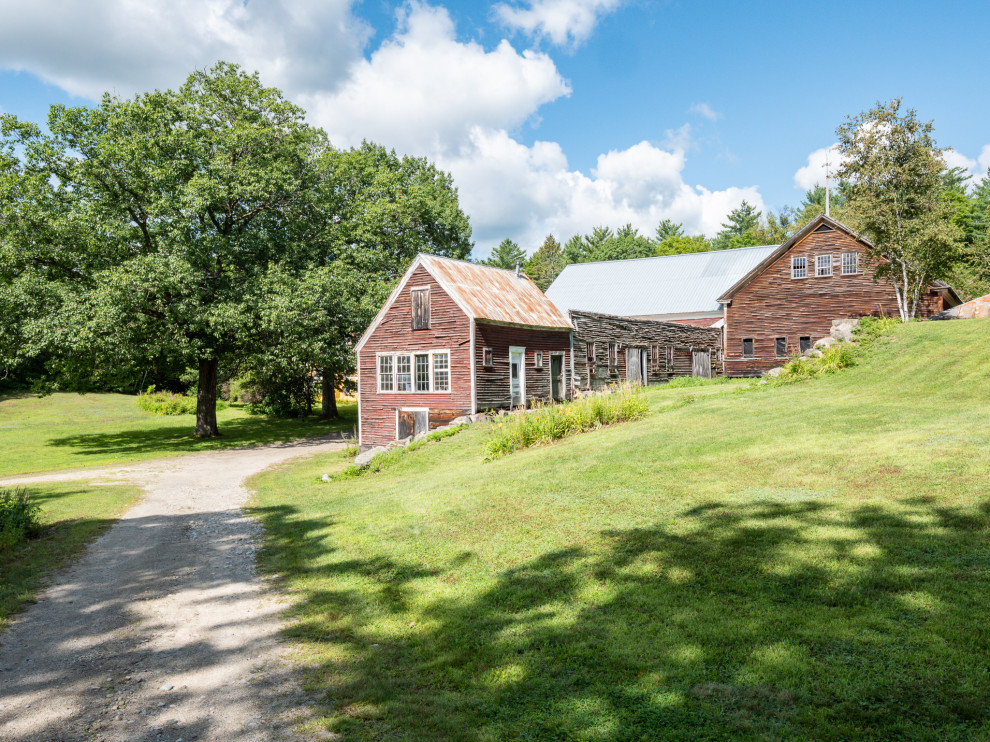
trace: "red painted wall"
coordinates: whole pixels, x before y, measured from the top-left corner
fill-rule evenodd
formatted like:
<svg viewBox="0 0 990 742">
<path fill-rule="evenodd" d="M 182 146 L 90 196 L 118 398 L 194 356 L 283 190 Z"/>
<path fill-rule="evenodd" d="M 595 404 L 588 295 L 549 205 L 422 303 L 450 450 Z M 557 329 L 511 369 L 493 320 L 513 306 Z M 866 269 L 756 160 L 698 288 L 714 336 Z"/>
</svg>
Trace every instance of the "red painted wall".
<svg viewBox="0 0 990 742">
<path fill-rule="evenodd" d="M 528 401 L 550 398 L 550 352 L 562 352 L 564 356 L 564 390 L 565 396 L 570 385 L 570 330 L 532 329 L 488 324 L 478 320 L 476 324 L 476 360 L 477 402 L 479 410 L 509 407 L 511 400 L 510 385 L 509 346 L 525 347 L 525 392 Z M 492 348 L 494 365 L 490 367 L 483 366 L 483 350 L 486 346 Z M 535 368 L 535 354 L 538 350 L 544 352 L 543 369 Z"/>
<path fill-rule="evenodd" d="M 362 448 L 383 445 L 396 439 L 396 411 L 401 407 L 430 409 L 430 429 L 448 423 L 454 416 L 471 413 L 470 348 L 470 320 L 426 270 L 421 266 L 413 274 L 358 354 L 360 408 L 359 424 Z M 450 352 L 451 389 L 449 393 L 411 392 L 407 393 L 379 392 L 377 386 L 377 353 L 407 352 L 411 353 L 446 349 Z M 412 331 L 411 289 L 429 285 L 431 290 L 431 316 L 430 329 Z"/>
</svg>

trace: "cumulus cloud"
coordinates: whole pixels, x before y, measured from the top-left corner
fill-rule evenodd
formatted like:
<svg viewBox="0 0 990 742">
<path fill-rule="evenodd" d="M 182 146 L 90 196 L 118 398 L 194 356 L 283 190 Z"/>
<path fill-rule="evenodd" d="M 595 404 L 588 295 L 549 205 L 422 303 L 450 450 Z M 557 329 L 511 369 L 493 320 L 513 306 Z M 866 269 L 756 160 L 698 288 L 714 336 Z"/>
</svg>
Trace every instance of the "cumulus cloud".
<svg viewBox="0 0 990 742">
<path fill-rule="evenodd" d="M 727 213 L 745 200 L 763 209 L 763 198 L 755 186 L 714 191 L 684 183 L 683 175 L 686 159 L 683 151 L 666 150 L 644 141 L 624 150 L 615 150 L 599 155 L 596 166 L 589 175 L 570 168 L 558 143 L 536 142 L 530 148 L 512 139 L 506 132 L 475 128 L 470 143 L 454 156 L 442 158 L 439 164 L 451 171 L 460 187 L 462 204 L 471 214 L 479 254 L 484 255 L 504 237 L 510 236 L 531 252 L 539 246 L 548 232 L 564 240 L 574 234 L 590 232 L 597 225 L 621 226 L 627 222 L 649 235 L 665 217 L 684 224 L 689 233 L 701 232 L 710 236 L 718 232 Z"/>
<path fill-rule="evenodd" d="M 90 0 L 84 3 L 55 0 L 34 0 L 27 2 L 6 4 L 0 29 L 0 68 L 28 71 L 74 95 L 97 99 L 107 89 L 121 94 L 179 85 L 193 68 L 210 66 L 218 59 L 239 63 L 260 73 L 267 84 L 278 86 L 291 95 L 331 88 L 343 80 L 351 64 L 360 57 L 371 30 L 351 13 L 352 0 L 271 0 L 245 3 L 241 0 Z"/>
<path fill-rule="evenodd" d="M 826 169 L 825 164 L 827 159 L 831 164 L 831 172 L 833 176 L 842 163 L 843 157 L 839 152 L 837 143 L 829 147 L 818 149 L 808 155 L 807 164 L 796 171 L 794 175 L 794 183 L 796 188 L 806 191 L 812 189 L 817 185 L 824 186 L 826 179 Z"/>
<path fill-rule="evenodd" d="M 978 157 L 978 164 L 980 169 L 978 174 L 982 176 L 987 174 L 988 170 L 990 170 L 990 143 L 982 147 L 981 153 Z"/>
<path fill-rule="evenodd" d="M 982 180 L 987 174 L 990 167 L 990 143 L 983 146 L 980 154 L 975 159 L 970 158 L 955 150 L 950 148 L 944 150 L 943 155 L 946 165 L 950 168 L 960 167 L 969 174 L 967 185 L 973 185 Z"/>
<path fill-rule="evenodd" d="M 531 0 L 526 6 L 510 5 L 506 3 L 499 3 L 494 6 L 495 15 L 508 27 L 538 38 L 547 38 L 556 45 L 578 44 L 588 38 L 595 26 L 599 17 L 617 8 L 622 0 Z"/>
<path fill-rule="evenodd" d="M 518 52 L 504 39 L 491 52 L 475 42 L 458 42 L 453 22 L 445 8 L 414 4 L 401 12 L 399 30 L 367 59 L 353 64 L 348 80 L 333 93 L 305 95 L 300 100 L 315 122 L 324 127 L 337 145 L 351 146 L 366 138 L 415 154 L 432 155 L 458 147 L 468 139 L 472 127 L 511 128 L 522 123 L 543 105 L 571 92 L 548 55 L 532 51 Z"/>
<path fill-rule="evenodd" d="M 713 122 L 722 117 L 722 114 L 716 111 L 706 102 L 692 104 L 689 109 L 689 112 L 697 114 Z"/>
</svg>

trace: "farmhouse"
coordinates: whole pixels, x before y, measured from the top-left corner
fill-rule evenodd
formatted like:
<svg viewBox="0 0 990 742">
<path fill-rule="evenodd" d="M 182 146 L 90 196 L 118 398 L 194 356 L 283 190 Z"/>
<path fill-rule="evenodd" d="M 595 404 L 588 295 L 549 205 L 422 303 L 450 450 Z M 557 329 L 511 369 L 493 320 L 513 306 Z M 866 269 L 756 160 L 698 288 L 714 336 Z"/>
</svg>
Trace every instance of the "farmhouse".
<svg viewBox="0 0 990 742">
<path fill-rule="evenodd" d="M 439 427 L 460 416 L 487 410 L 526 404 L 535 399 L 565 399 L 568 395 L 571 323 L 525 274 L 421 253 L 416 258 L 356 346 L 359 381 L 359 441 L 362 448 L 384 444 Z"/>
<path fill-rule="evenodd" d="M 790 355 L 810 349 L 814 342 L 829 335 L 833 319 L 874 315 L 897 315 L 897 305 L 893 284 L 888 280 L 875 281 L 866 253 L 871 243 L 836 220 L 821 214 L 783 244 L 662 257 L 567 266 L 546 293 L 561 310 L 572 312 L 588 311 L 630 318 L 640 318 L 714 327 L 721 329 L 721 358 L 713 357 L 714 366 L 730 376 L 751 376 L 782 364 Z M 960 300 L 949 285 L 937 281 L 928 289 L 919 308 L 919 316 L 927 317 L 959 304 Z"/>
</svg>

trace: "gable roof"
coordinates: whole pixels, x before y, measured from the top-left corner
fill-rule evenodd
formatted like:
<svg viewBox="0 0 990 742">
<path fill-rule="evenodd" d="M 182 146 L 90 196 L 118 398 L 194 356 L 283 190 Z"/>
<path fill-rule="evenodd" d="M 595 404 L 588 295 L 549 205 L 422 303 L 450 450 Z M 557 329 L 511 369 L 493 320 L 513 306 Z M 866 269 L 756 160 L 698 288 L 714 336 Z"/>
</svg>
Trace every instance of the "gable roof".
<svg viewBox="0 0 990 742">
<path fill-rule="evenodd" d="M 796 244 L 812 233 L 823 227 L 842 232 L 868 247 L 874 246 L 869 240 L 842 223 L 821 213 L 790 238 L 771 251 L 767 256 L 720 296 L 716 300 L 723 304 L 730 302 L 733 296 L 758 276 L 769 266 Z"/>
<path fill-rule="evenodd" d="M 422 253 L 416 257 L 355 347 L 357 352 L 378 326 L 413 274 L 420 267 L 425 268 L 463 312 L 471 319 L 501 324 L 540 328 L 571 329 L 570 321 L 540 290 L 525 274 L 517 274 L 513 271 Z"/>
<path fill-rule="evenodd" d="M 777 245 L 771 245 L 668 256 L 567 265 L 547 291 L 547 296 L 561 311 L 578 310 L 623 316 L 708 314 L 721 312 L 718 297 L 737 282 L 770 253 L 777 249 Z"/>
</svg>

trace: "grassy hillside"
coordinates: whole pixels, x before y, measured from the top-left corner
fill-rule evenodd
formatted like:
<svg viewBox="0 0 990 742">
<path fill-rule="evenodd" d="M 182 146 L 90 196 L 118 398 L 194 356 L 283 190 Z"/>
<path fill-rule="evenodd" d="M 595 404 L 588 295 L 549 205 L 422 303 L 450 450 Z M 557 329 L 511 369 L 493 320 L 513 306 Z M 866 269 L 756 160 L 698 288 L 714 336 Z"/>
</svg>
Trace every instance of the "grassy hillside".
<svg viewBox="0 0 990 742">
<path fill-rule="evenodd" d="M 322 434 L 334 430 L 350 430 L 355 422 L 356 405 L 341 405 L 342 421 L 331 425 L 312 419 L 308 421 L 278 419 L 251 415 L 243 408 L 230 408 L 217 412 L 222 438 L 211 440 L 198 440 L 193 437 L 194 415 L 160 416 L 139 409 L 133 396 L 114 394 L 56 394 L 46 397 L 28 395 L 0 398 L 0 477 L 24 473 L 123 463 L 202 450 L 283 441 Z"/>
<path fill-rule="evenodd" d="M 256 510 L 269 532 L 263 562 L 297 599 L 293 629 L 310 687 L 324 692 L 324 724 L 355 740 L 972 739 L 990 736 L 990 321 L 908 324 L 866 362 L 832 377 L 776 388 L 741 389 L 740 384 L 648 392 L 654 412 L 645 419 L 482 464 L 483 425 L 403 457 L 392 469 L 325 485 L 318 475 L 345 465 L 342 458 L 326 457 L 256 478 Z"/>
</svg>

